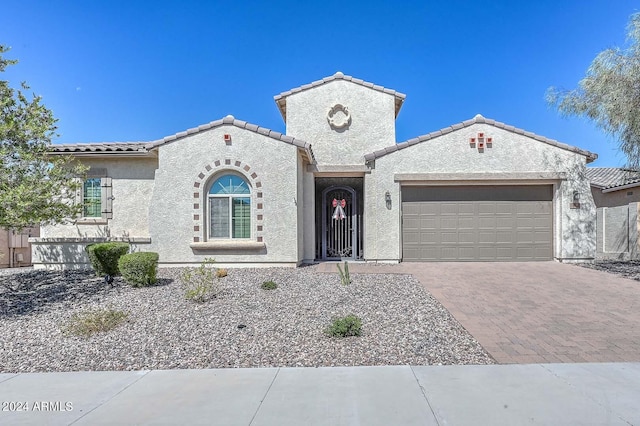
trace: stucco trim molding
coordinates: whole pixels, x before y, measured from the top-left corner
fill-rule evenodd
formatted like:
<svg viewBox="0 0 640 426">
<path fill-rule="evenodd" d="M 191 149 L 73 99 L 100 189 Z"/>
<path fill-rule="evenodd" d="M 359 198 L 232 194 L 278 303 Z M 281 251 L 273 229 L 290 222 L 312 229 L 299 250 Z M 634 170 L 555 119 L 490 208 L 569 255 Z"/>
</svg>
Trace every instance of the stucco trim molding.
<svg viewBox="0 0 640 426">
<path fill-rule="evenodd" d="M 492 184 L 504 182 L 514 184 L 546 183 L 547 182 L 551 183 L 567 179 L 566 172 L 505 172 L 503 173 L 402 173 L 394 174 L 394 182 L 398 182 L 402 184 L 411 184 L 415 185 L 426 184 L 430 185 L 435 184 L 483 184 L 491 183 Z"/>
<path fill-rule="evenodd" d="M 217 250 L 221 251 L 230 250 L 239 250 L 256 251 L 266 249 L 266 244 L 263 242 L 236 240 L 226 240 L 224 241 L 217 241 L 195 242 L 191 243 L 190 246 L 193 250 L 208 250 L 206 251 Z"/>
</svg>

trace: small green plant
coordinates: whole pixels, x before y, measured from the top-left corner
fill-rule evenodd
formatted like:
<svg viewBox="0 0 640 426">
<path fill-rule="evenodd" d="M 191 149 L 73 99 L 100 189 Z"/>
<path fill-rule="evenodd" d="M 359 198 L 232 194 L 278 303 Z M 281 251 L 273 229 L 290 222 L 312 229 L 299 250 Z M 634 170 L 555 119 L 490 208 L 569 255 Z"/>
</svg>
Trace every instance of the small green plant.
<svg viewBox="0 0 640 426">
<path fill-rule="evenodd" d="M 349 270 L 348 263 L 346 260 L 344 263 L 344 271 L 341 267 L 340 264 L 337 264 L 337 268 L 339 273 L 341 282 L 343 285 L 347 285 L 351 283 L 351 280 Z"/>
<path fill-rule="evenodd" d="M 211 266 L 216 260 L 207 258 L 196 268 L 190 268 L 184 271 L 181 276 L 181 280 L 185 288 L 185 298 L 196 303 L 203 303 L 208 300 L 217 296 L 221 292 L 221 287 L 215 282 L 216 274 L 215 269 Z"/>
<path fill-rule="evenodd" d="M 227 276 L 228 275 L 228 271 L 226 269 L 222 268 L 216 270 L 216 277 L 218 278 L 222 278 Z"/>
<path fill-rule="evenodd" d="M 154 252 L 136 252 L 123 255 L 118 262 L 118 267 L 123 277 L 127 282 L 135 287 L 149 286 L 157 282 L 157 270 L 159 255 Z"/>
<path fill-rule="evenodd" d="M 265 290 L 274 290 L 278 287 L 276 282 L 269 280 L 271 281 L 266 281 L 262 283 L 261 288 Z"/>
<path fill-rule="evenodd" d="M 121 256 L 122 256 L 129 252 L 129 244 L 121 242 L 106 242 L 106 243 L 88 244 L 85 249 L 92 267 L 96 273 L 97 276 L 115 276 L 120 274 L 118 267 L 118 262 Z"/>
<path fill-rule="evenodd" d="M 71 334 L 78 336 L 87 337 L 97 333 L 110 331 L 118 326 L 128 318 L 128 313 L 119 310 L 111 309 L 99 309 L 75 314 L 70 318 L 69 323 L 61 330 L 67 335 Z"/>
<path fill-rule="evenodd" d="M 357 316 L 353 315 L 347 315 L 347 316 L 339 318 L 334 319 L 332 324 L 324 331 L 328 336 L 335 337 L 361 336 L 362 321 Z"/>
</svg>

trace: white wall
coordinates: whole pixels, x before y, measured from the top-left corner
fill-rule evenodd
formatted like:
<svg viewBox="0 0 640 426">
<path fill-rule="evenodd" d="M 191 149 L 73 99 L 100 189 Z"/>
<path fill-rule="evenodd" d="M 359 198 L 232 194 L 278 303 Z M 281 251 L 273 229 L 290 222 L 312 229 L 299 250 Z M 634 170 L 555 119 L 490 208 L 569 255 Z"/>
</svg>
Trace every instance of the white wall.
<svg viewBox="0 0 640 426">
<path fill-rule="evenodd" d="M 159 252 L 161 264 L 178 264 L 201 261 L 206 257 L 212 257 L 219 263 L 247 263 L 272 262 L 297 263 L 299 259 L 298 250 L 298 216 L 296 202 L 297 195 L 296 188 L 298 176 L 298 148 L 285 142 L 230 125 L 222 125 L 161 146 L 159 150 L 159 166 L 155 176 L 155 185 L 151 201 L 152 212 L 150 222 L 151 250 Z M 201 243 L 206 240 L 206 215 L 205 210 L 208 187 L 224 170 L 232 170 L 243 175 L 252 187 L 252 241 L 262 238 L 267 249 L 258 251 L 234 250 L 194 250 L 191 245 L 197 237 Z M 258 204 L 262 204 L 262 221 L 255 214 Z M 231 144 L 227 145 L 224 140 L 224 134 L 231 135 Z M 231 160 L 227 167 L 224 160 Z M 257 198 L 260 191 L 263 198 Z M 196 210 L 193 204 L 200 204 Z M 199 220 L 193 217 L 199 213 Z M 221 166 L 215 166 L 217 160 Z M 262 231 L 257 230 L 262 225 Z"/>
<path fill-rule="evenodd" d="M 302 91 L 288 96 L 286 100 L 286 134 L 311 143 L 317 163 L 323 165 L 364 164 L 364 155 L 395 143 L 395 96 L 342 80 L 335 80 L 309 90 Z M 343 130 L 332 129 L 327 120 L 327 113 L 335 104 L 340 104 L 348 108 L 351 118 L 351 125 Z"/>
<path fill-rule="evenodd" d="M 365 255 L 367 259 L 392 260 L 401 258 L 400 227 L 401 203 L 399 182 L 394 182 L 394 173 L 469 173 L 566 172 L 567 180 L 559 183 L 557 196 L 554 201 L 556 242 L 553 256 L 561 260 L 586 259 L 595 257 L 595 207 L 588 182 L 584 175 L 585 157 L 551 145 L 486 124 L 478 123 L 451 133 L 403 149 L 375 160 L 375 168 L 365 181 L 365 231 Z M 469 138 L 476 137 L 479 131 L 492 138 L 492 146 L 482 152 L 470 147 Z M 570 209 L 574 189 L 580 192 L 581 209 Z M 386 191 L 391 192 L 392 206 L 391 211 L 386 208 L 384 197 Z"/>
</svg>

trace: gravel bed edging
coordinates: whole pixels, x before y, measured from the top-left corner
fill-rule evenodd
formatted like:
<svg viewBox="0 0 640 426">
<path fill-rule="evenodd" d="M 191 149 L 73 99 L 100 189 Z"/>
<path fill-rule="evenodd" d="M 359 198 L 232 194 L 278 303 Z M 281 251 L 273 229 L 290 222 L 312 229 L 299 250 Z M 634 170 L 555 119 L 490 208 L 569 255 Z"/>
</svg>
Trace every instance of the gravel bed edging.
<svg viewBox="0 0 640 426">
<path fill-rule="evenodd" d="M 494 364 L 492 358 L 470 334 L 412 276 L 396 274 L 352 274 L 353 284 L 342 286 L 337 274 L 319 273 L 307 268 L 229 269 L 228 276 L 218 280 L 223 289 L 219 297 L 200 305 L 184 299 L 184 289 L 179 279 L 181 268 L 159 270 L 160 285 L 146 288 L 132 288 L 117 277 L 112 288 L 87 271 L 32 271 L 0 277 L 0 332 L 4 339 L 0 351 L 0 372 L 22 372 L 247 367 L 466 364 Z M 61 330 L 74 313 L 106 307 L 127 311 L 129 315 L 127 322 L 116 329 L 87 338 L 64 335 Z M 322 333 L 334 317 L 357 314 L 363 321 L 363 335 L 359 337 L 331 338 Z M 261 290 L 260 285 L 269 279 L 279 284 L 276 290 Z M 20 288 L 10 292 L 4 285 Z"/>
</svg>

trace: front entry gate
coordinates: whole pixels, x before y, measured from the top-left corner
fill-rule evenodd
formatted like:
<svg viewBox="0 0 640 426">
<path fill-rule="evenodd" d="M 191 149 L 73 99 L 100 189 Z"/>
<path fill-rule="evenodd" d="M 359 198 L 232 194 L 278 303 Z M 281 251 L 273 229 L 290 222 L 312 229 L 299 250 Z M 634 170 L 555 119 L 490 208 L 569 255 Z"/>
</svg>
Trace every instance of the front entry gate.
<svg viewBox="0 0 640 426">
<path fill-rule="evenodd" d="M 355 259 L 359 257 L 359 239 L 361 220 L 357 204 L 356 190 L 347 186 L 334 186 L 325 189 L 322 194 L 322 258 L 328 260 Z"/>
</svg>

